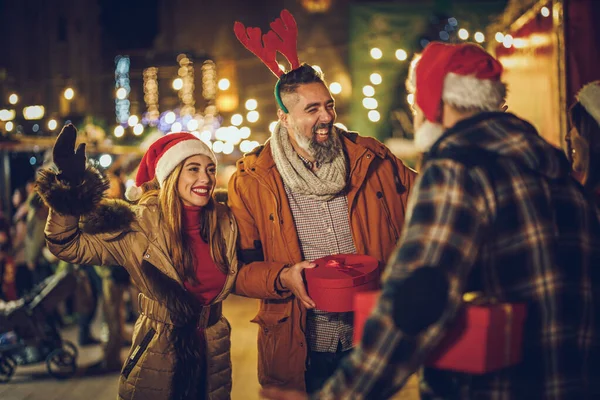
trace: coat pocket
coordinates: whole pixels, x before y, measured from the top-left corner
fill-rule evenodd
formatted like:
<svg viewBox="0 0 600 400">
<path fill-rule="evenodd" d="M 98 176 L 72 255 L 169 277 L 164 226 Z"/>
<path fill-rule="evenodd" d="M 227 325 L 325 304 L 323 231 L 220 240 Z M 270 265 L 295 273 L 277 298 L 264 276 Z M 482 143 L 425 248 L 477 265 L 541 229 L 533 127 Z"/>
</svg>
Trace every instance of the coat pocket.
<svg viewBox="0 0 600 400">
<path fill-rule="evenodd" d="M 143 338 L 141 342 L 133 351 L 129 357 L 125 366 L 122 371 L 122 374 L 126 380 L 129 377 L 130 373 L 146 350 L 149 344 L 155 335 L 156 333 L 155 329 L 150 328 Z"/>
<path fill-rule="evenodd" d="M 293 358 L 293 342 L 291 336 L 291 322 L 289 313 L 268 311 L 261 310 L 257 316 L 251 321 L 259 324 L 258 341 L 258 377 L 261 385 L 273 385 L 282 384 L 286 382 L 292 377 L 291 358 Z"/>
</svg>

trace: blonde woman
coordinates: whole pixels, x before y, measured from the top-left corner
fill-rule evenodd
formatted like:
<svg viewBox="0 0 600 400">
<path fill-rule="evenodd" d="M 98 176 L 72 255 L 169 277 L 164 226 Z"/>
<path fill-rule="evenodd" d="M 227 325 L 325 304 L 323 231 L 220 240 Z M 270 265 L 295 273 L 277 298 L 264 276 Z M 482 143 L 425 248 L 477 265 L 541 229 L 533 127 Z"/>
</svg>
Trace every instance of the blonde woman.
<svg viewBox="0 0 600 400">
<path fill-rule="evenodd" d="M 235 245 L 237 226 L 227 207 L 215 201 L 213 195 L 216 179 L 216 159 L 212 151 L 201 141 L 189 133 L 175 133 L 162 137 L 152 144 L 142 159 L 136 178 L 136 185 L 128 190 L 128 198 L 136 202 L 132 207 L 124 201 L 102 199 L 108 183 L 95 169 L 86 166 L 85 143 L 74 150 L 77 132 L 72 125 L 67 125 L 58 136 L 53 151 L 56 170 L 42 170 L 37 181 L 37 190 L 50 209 L 46 230 L 48 245 L 53 254 L 69 263 L 124 266 L 141 293 L 139 298 L 140 316 L 135 325 L 132 348 L 122 369 L 119 381 L 119 399 L 203 399 L 214 400 L 229 399 L 231 390 L 230 325 L 221 313 L 221 304 L 232 288 L 237 272 Z"/>
</svg>

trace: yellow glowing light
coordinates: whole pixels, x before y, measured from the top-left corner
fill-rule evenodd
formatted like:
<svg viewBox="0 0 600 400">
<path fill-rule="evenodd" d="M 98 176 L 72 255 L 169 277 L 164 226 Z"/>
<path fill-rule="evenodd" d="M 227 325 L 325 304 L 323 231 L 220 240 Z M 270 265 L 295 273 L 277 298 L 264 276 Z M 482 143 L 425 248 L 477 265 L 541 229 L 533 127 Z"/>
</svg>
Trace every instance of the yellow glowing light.
<svg viewBox="0 0 600 400">
<path fill-rule="evenodd" d="M 126 89 L 121 87 L 122 88 L 117 89 L 116 94 L 117 99 L 122 100 L 124 100 L 127 96 L 127 91 Z"/>
<path fill-rule="evenodd" d="M 505 35 L 502 43 L 505 48 L 509 48 L 513 45 L 514 41 L 513 37 L 509 34 L 508 34 L 506 35 Z"/>
<path fill-rule="evenodd" d="M 203 130 L 200 134 L 200 138 L 203 142 L 208 143 L 209 143 L 212 137 L 212 135 L 211 131 L 207 130 Z"/>
<path fill-rule="evenodd" d="M 233 114 L 231 118 L 231 124 L 235 126 L 238 126 L 242 124 L 243 122 L 243 116 L 240 114 Z"/>
<path fill-rule="evenodd" d="M 414 103 L 414 93 L 413 95 L 412 93 L 407 95 L 407 100 L 408 104 L 413 105 Z"/>
<path fill-rule="evenodd" d="M 230 82 L 228 79 L 224 78 L 223 78 L 218 81 L 218 88 L 223 91 L 227 90 L 230 86 Z"/>
<path fill-rule="evenodd" d="M 125 131 L 124 127 L 120 125 L 119 125 L 115 127 L 114 132 L 114 136 L 118 138 L 122 137 L 124 135 Z"/>
<path fill-rule="evenodd" d="M 213 151 L 218 154 L 222 152 L 224 147 L 224 143 L 221 141 L 215 141 L 213 144 Z"/>
<path fill-rule="evenodd" d="M 247 139 L 250 137 L 251 133 L 251 129 L 248 127 L 241 127 L 239 130 L 239 138 L 242 139 Z"/>
<path fill-rule="evenodd" d="M 113 160 L 112 161 L 112 156 L 108 154 L 103 154 L 99 159 L 99 163 L 101 167 L 105 168 L 109 167 Z"/>
<path fill-rule="evenodd" d="M 181 90 L 183 87 L 183 81 L 181 78 L 177 78 L 173 80 L 172 85 L 173 89 L 176 90 Z"/>
<path fill-rule="evenodd" d="M 458 33 L 459 38 L 463 40 L 464 40 L 468 39 L 469 35 L 469 33 L 466 29 L 462 28 L 461 28 Z"/>
<path fill-rule="evenodd" d="M 256 110 L 257 106 L 258 105 L 256 100 L 254 99 L 248 99 L 245 103 L 245 108 L 250 111 Z"/>
<path fill-rule="evenodd" d="M 373 122 L 378 122 L 380 119 L 380 114 L 379 112 L 375 110 L 371 110 L 370 112 L 369 110 L 368 116 L 369 120 Z"/>
<path fill-rule="evenodd" d="M 246 153 L 251 151 L 255 148 L 260 145 L 257 141 L 253 141 L 245 140 L 241 142 L 239 146 L 241 152 Z"/>
<path fill-rule="evenodd" d="M 187 128 L 191 131 L 195 131 L 199 128 L 199 124 L 198 120 L 192 119 L 187 124 Z"/>
<path fill-rule="evenodd" d="M 173 132 L 181 132 L 183 128 L 181 123 L 180 122 L 176 122 L 172 124 L 170 131 Z"/>
<path fill-rule="evenodd" d="M 375 109 L 377 108 L 378 104 L 377 100 L 373 98 L 364 98 L 362 103 L 365 108 L 370 110 Z"/>
<path fill-rule="evenodd" d="M 245 153 L 251 151 L 252 147 L 251 146 L 252 142 L 248 140 L 244 140 L 240 143 L 239 147 L 241 152 Z"/>
<path fill-rule="evenodd" d="M 128 125 L 131 127 L 135 126 L 139 121 L 139 117 L 135 115 L 131 115 L 128 119 Z"/>
<path fill-rule="evenodd" d="M 477 32 L 474 34 L 474 38 L 476 42 L 481 43 L 485 41 L 485 37 L 483 33 L 481 32 Z"/>
<path fill-rule="evenodd" d="M 377 60 L 382 58 L 382 54 L 383 56 L 381 49 L 377 48 L 373 48 L 370 50 L 370 54 L 372 58 Z"/>
<path fill-rule="evenodd" d="M 19 98 L 17 94 L 14 93 L 9 96 L 9 103 L 13 105 L 17 103 L 19 100 Z"/>
<path fill-rule="evenodd" d="M 15 110 L 2 109 L 1 111 L 0 109 L 0 121 L 9 121 L 13 120 L 16 116 L 16 114 Z"/>
<path fill-rule="evenodd" d="M 341 93 L 342 89 L 342 87 L 340 83 L 336 82 L 332 82 L 329 88 L 332 94 L 337 94 Z"/>
<path fill-rule="evenodd" d="M 545 6 L 543 7 L 542 7 L 540 12 L 543 17 L 548 17 L 550 15 L 550 11 L 547 6 L 546 8 Z"/>
<path fill-rule="evenodd" d="M 5 130 L 8 132 L 12 131 L 14 128 L 14 123 L 12 121 L 8 121 L 10 122 L 7 122 L 5 126 Z"/>
<path fill-rule="evenodd" d="M 343 130 L 348 131 L 348 129 L 345 125 L 340 122 L 336 122 L 334 125 L 339 128 Z"/>
<path fill-rule="evenodd" d="M 218 140 L 223 141 L 227 141 L 229 137 L 229 130 L 226 128 L 228 127 L 220 126 L 215 132 L 215 138 Z"/>
<path fill-rule="evenodd" d="M 269 124 L 269 130 L 272 134 L 275 130 L 276 126 L 278 122 L 279 121 L 274 121 Z"/>
<path fill-rule="evenodd" d="M 35 120 L 42 119 L 44 115 L 45 111 L 45 110 L 44 106 L 43 106 L 35 105 L 37 106 L 33 106 L 25 107 L 23 110 L 23 114 L 25 119 L 28 120 Z"/>
<path fill-rule="evenodd" d="M 512 43 L 515 48 L 523 48 L 527 47 L 529 42 L 527 39 L 519 38 L 515 38 Z"/>
<path fill-rule="evenodd" d="M 170 111 L 165 115 L 164 119 L 167 124 L 171 124 L 175 122 L 176 118 L 176 114 L 174 112 Z"/>
<path fill-rule="evenodd" d="M 408 56 L 407 52 L 406 51 L 402 49 L 398 49 L 395 53 L 396 58 L 401 61 L 407 60 Z"/>
<path fill-rule="evenodd" d="M 258 111 L 251 111 L 247 113 L 246 118 L 248 122 L 253 123 L 257 122 L 259 118 L 260 115 L 259 115 Z"/>
<path fill-rule="evenodd" d="M 229 142 L 228 142 L 224 144 L 222 152 L 225 154 L 230 154 L 233 152 L 234 148 L 234 147 L 233 143 Z"/>
<path fill-rule="evenodd" d="M 226 142 L 235 145 L 239 144 L 241 140 L 240 129 L 234 126 L 231 126 L 227 128 L 228 133 Z"/>
<path fill-rule="evenodd" d="M 144 130 L 144 126 L 143 125 L 138 123 L 134 126 L 133 131 L 134 135 L 138 136 L 142 134 Z"/>
<path fill-rule="evenodd" d="M 372 86 L 368 85 L 367 85 L 363 87 L 363 94 L 368 97 L 370 97 L 374 96 L 375 92 L 375 90 Z"/>
<path fill-rule="evenodd" d="M 69 87 L 65 89 L 64 94 L 65 99 L 70 100 L 72 100 L 73 99 L 75 94 L 74 89 L 73 89 Z"/>
<path fill-rule="evenodd" d="M 499 43 L 503 43 L 504 39 L 504 34 L 500 32 L 497 32 L 495 35 L 495 40 Z"/>
<path fill-rule="evenodd" d="M 372 73 L 370 76 L 370 82 L 375 85 L 378 85 L 382 83 L 382 78 L 380 74 L 378 73 Z"/>
<path fill-rule="evenodd" d="M 52 119 L 48 121 L 47 125 L 48 129 L 52 131 L 56 129 L 58 125 L 57 121 L 53 119 Z"/>
</svg>

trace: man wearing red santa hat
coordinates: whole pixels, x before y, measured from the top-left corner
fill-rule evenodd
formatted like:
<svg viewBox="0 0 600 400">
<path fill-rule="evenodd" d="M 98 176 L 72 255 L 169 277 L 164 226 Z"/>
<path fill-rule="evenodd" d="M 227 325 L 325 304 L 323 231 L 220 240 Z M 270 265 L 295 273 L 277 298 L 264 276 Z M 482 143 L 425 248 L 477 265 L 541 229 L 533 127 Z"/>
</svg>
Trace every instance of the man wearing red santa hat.
<svg viewBox="0 0 600 400">
<path fill-rule="evenodd" d="M 364 329 L 361 343 L 314 398 L 385 399 L 404 385 L 408 376 L 425 364 L 432 350 L 456 320 L 465 292 L 476 291 L 505 303 L 525 303 L 527 312 L 524 327 L 521 361 L 517 365 L 480 375 L 470 375 L 424 368 L 429 398 L 458 399 L 573 399 L 600 398 L 600 384 L 596 378 L 600 372 L 600 321 L 597 317 L 600 275 L 594 267 L 600 265 L 600 224 L 591 203 L 578 183 L 570 177 L 570 166 L 562 153 L 543 140 L 529 123 L 501 110 L 506 90 L 501 81 L 502 65 L 478 45 L 431 43 L 416 63 L 411 87 L 415 90 L 415 142 L 425 155 L 421 174 L 410 197 L 404 231 L 397 250 L 387 266 L 382 294 Z M 267 398 L 304 398 L 300 395 L 271 389 L 263 391 Z"/>
</svg>

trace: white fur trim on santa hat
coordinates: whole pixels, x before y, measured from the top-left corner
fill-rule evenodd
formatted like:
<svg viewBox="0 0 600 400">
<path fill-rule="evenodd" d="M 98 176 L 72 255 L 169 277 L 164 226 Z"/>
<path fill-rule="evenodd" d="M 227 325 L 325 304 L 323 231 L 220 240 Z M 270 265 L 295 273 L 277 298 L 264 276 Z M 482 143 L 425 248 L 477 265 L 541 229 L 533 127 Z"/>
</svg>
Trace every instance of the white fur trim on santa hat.
<svg viewBox="0 0 600 400">
<path fill-rule="evenodd" d="M 417 150 L 423 153 L 427 152 L 433 145 L 443 134 L 445 130 L 441 124 L 436 123 L 426 120 L 421 124 L 421 125 L 414 135 L 414 143 Z"/>
<path fill-rule="evenodd" d="M 133 184 L 126 189 L 125 194 L 126 199 L 130 201 L 136 201 L 140 199 L 143 193 L 143 189 L 139 187 L 134 184 Z"/>
<path fill-rule="evenodd" d="M 201 140 L 183 140 L 174 145 L 161 155 L 157 163 L 155 170 L 155 175 L 158 180 L 161 187 L 168 176 L 175 168 L 178 164 L 189 157 L 196 155 L 204 155 L 210 158 L 216 166 L 217 162 L 214 154 L 210 148 Z"/>
<path fill-rule="evenodd" d="M 405 81 L 406 87 L 408 92 L 414 94 L 416 90 L 416 67 L 418 63 L 421 58 L 421 54 L 416 54 L 411 61 L 406 82 Z"/>
<path fill-rule="evenodd" d="M 590 115 L 594 118 L 600 126 L 600 81 L 595 81 L 587 84 L 583 86 L 577 94 L 576 98 Z"/>
<path fill-rule="evenodd" d="M 506 97 L 506 85 L 499 80 L 479 79 L 474 76 L 459 75 L 455 73 L 448 73 L 444 79 L 444 83 L 442 99 L 448 105 L 459 108 L 487 111 L 498 111 L 504 102 Z"/>
</svg>

